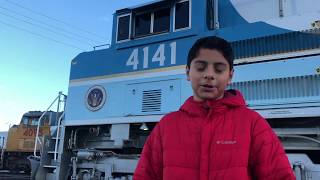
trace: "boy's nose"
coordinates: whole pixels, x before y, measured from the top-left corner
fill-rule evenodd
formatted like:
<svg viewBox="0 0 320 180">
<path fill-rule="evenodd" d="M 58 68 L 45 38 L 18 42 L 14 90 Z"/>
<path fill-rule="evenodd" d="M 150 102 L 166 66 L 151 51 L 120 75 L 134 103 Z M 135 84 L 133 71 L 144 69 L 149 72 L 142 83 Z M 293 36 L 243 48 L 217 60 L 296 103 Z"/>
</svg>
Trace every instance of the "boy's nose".
<svg viewBox="0 0 320 180">
<path fill-rule="evenodd" d="M 213 69 L 208 68 L 205 72 L 203 77 L 206 79 L 211 80 L 215 79 L 214 78 L 214 73 Z"/>
<path fill-rule="evenodd" d="M 204 74 L 204 76 L 203 76 L 205 79 L 212 80 L 214 79 L 214 76 L 211 74 Z"/>
</svg>

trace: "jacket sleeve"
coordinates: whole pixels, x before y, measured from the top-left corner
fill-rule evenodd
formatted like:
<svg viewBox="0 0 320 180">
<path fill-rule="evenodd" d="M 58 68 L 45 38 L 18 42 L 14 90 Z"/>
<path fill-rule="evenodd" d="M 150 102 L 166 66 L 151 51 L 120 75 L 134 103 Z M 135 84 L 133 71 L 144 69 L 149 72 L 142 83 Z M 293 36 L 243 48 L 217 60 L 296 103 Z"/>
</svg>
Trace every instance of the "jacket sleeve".
<svg viewBox="0 0 320 180">
<path fill-rule="evenodd" d="M 139 161 L 135 171 L 133 179 L 136 180 L 162 180 L 163 164 L 163 159 L 161 138 L 160 127 L 159 123 L 158 123 L 149 136 L 145 144 L 144 145 L 142 153 Z"/>
<path fill-rule="evenodd" d="M 259 180 L 294 180 L 296 179 L 293 172 L 287 157 L 281 143 L 272 129 L 266 121 L 258 114 L 252 125 L 252 130 L 251 128 L 252 135 L 250 153 L 249 165 L 252 173 L 255 178 Z"/>
</svg>

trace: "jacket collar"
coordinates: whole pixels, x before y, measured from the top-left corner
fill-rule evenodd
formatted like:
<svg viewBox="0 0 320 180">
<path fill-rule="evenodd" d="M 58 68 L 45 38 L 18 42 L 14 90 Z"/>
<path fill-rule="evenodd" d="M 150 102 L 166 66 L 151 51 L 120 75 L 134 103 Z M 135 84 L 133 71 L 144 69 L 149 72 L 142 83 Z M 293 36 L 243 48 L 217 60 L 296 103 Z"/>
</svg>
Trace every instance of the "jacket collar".
<svg viewBox="0 0 320 180">
<path fill-rule="evenodd" d="M 224 92 L 224 97 L 220 99 L 216 100 L 209 100 L 201 102 L 195 101 L 194 102 L 193 96 L 189 97 L 181 107 L 179 111 L 183 111 L 193 116 L 206 116 L 208 113 L 210 109 L 215 113 L 222 113 L 226 111 L 228 109 L 237 107 L 242 106 L 246 106 L 245 101 L 242 95 L 239 91 L 235 90 L 228 90 Z"/>
</svg>

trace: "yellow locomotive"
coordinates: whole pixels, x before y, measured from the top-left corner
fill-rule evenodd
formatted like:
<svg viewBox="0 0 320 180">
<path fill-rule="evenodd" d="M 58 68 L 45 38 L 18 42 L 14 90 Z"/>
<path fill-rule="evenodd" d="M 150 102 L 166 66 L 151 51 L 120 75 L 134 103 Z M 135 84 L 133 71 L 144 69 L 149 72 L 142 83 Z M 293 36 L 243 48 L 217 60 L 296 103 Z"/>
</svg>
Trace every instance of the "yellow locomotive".
<svg viewBox="0 0 320 180">
<path fill-rule="evenodd" d="M 1 160 L 2 164 L 2 169 L 6 169 L 12 171 L 21 171 L 30 172 L 31 168 L 30 162 L 27 158 L 34 153 L 35 140 L 39 118 L 45 113 L 41 111 L 29 111 L 23 115 L 19 125 L 14 125 L 10 128 L 8 132 L 6 145 L 4 148 L 3 155 Z M 57 113 L 52 111 L 48 111 L 41 119 L 41 123 L 39 127 L 39 137 L 43 137 L 50 134 L 50 127 L 56 123 L 57 119 Z M 38 145 L 37 152 L 41 151 Z"/>
</svg>

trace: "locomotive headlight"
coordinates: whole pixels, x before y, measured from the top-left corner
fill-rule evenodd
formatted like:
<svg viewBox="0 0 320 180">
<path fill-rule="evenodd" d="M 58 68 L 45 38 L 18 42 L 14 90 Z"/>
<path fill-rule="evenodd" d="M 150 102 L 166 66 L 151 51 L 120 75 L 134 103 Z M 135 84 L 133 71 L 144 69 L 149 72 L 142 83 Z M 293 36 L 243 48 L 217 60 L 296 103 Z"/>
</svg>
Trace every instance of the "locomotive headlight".
<svg viewBox="0 0 320 180">
<path fill-rule="evenodd" d="M 317 68 L 316 69 L 316 74 L 320 74 L 320 67 L 319 67 Z"/>
<path fill-rule="evenodd" d="M 102 108 L 105 103 L 106 99 L 106 92 L 103 86 L 97 85 L 92 87 L 87 91 L 87 93 L 85 99 L 85 103 L 88 109 L 92 111 L 96 111 Z"/>
<path fill-rule="evenodd" d="M 149 129 L 145 122 L 143 123 L 142 124 L 140 127 L 141 130 L 145 131 L 149 130 Z"/>
</svg>

